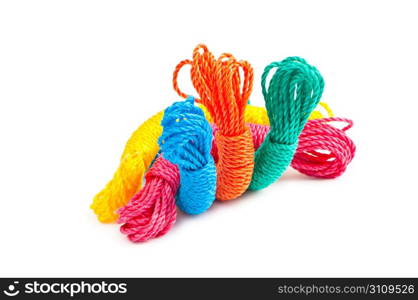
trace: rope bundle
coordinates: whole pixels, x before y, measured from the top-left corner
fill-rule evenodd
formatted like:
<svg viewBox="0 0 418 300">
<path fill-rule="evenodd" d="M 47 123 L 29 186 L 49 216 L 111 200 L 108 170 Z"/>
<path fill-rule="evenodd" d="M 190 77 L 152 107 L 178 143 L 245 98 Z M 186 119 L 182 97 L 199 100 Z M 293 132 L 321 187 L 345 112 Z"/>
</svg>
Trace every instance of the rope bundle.
<svg viewBox="0 0 418 300">
<path fill-rule="evenodd" d="M 182 93 L 178 87 L 177 76 L 181 68 L 187 64 L 191 64 L 191 79 L 194 86 L 201 98 L 196 100 L 205 106 L 219 129 L 214 138 L 218 147 L 219 157 L 217 165 L 217 187 L 216 198 L 220 200 L 229 200 L 239 197 L 247 188 L 251 180 L 254 163 L 254 150 L 249 129 L 245 123 L 245 111 L 253 84 L 253 69 L 247 61 L 238 61 L 230 54 L 222 54 L 217 60 L 205 45 L 198 45 L 193 52 L 193 61 L 185 60 L 179 63 L 175 69 L 173 77 L 173 85 L 178 94 L 185 98 L 186 94 Z M 243 73 L 243 81 L 240 75 L 240 69 Z"/>
<path fill-rule="evenodd" d="M 162 153 L 146 175 L 146 183 L 144 188 L 139 191 L 125 207 L 119 210 L 120 217 L 118 223 L 126 223 L 121 226 L 121 232 L 127 235 L 132 242 L 142 242 L 163 235 L 172 227 L 176 220 L 176 193 L 178 207 L 183 211 L 189 214 L 198 214 L 207 210 L 212 204 L 215 199 L 216 181 L 216 171 L 214 162 L 210 153 L 212 142 L 212 130 L 201 109 L 194 105 L 194 98 L 190 97 L 184 101 L 175 103 L 166 109 L 161 123 L 163 131 L 159 141 Z"/>
<path fill-rule="evenodd" d="M 162 235 L 168 232 L 176 220 L 176 212 L 174 195 L 178 192 L 177 205 L 184 211 L 193 214 L 198 207 L 197 213 L 204 212 L 212 203 L 214 198 L 215 174 L 214 170 L 205 175 L 188 182 L 183 186 L 179 178 L 183 177 L 181 169 L 160 155 L 146 175 L 146 185 L 131 201 L 126 207 L 120 210 L 120 223 L 126 223 L 121 228 L 122 233 L 127 234 L 129 239 L 134 242 L 142 242 Z M 352 120 L 340 118 L 322 118 L 308 121 L 299 138 L 298 148 L 292 161 L 291 166 L 300 172 L 312 177 L 325 178 L 335 178 L 343 173 L 355 154 L 355 145 L 345 133 L 352 125 Z M 260 147 L 270 130 L 270 126 L 250 123 L 249 126 L 255 151 Z M 344 122 L 349 124 L 342 129 L 332 126 L 329 122 Z M 218 152 L 216 143 L 213 143 L 211 153 L 217 162 Z M 217 128 L 214 124 L 213 131 L 216 135 Z M 164 156 L 167 153 L 162 146 Z M 184 189 L 183 195 L 178 191 Z M 164 125 L 163 137 L 166 128 Z M 176 117 L 171 115 L 170 119 Z M 194 178 L 193 174 L 188 176 Z M 206 150 L 211 148 L 206 146 Z"/>
<path fill-rule="evenodd" d="M 267 111 L 270 121 L 271 129 L 262 145 L 257 151 L 255 155 L 255 163 L 254 172 L 251 184 L 249 188 L 253 190 L 258 190 L 266 187 L 278 179 L 284 172 L 291 162 L 297 147 L 298 137 L 302 130 L 309 116 L 319 102 L 324 86 L 324 82 L 318 70 L 314 67 L 306 63 L 306 61 L 297 57 L 290 57 L 280 62 L 271 64 L 266 67 L 263 73 L 261 83 Z M 269 74 L 273 68 L 277 68 L 270 81 L 268 87 L 266 87 L 266 81 Z"/>
<path fill-rule="evenodd" d="M 340 176 L 346 169 L 348 165 L 353 159 L 355 152 L 355 146 L 353 142 L 345 133 L 348 129 L 352 127 L 353 121 L 342 118 L 323 118 L 321 119 L 314 119 L 308 121 L 299 138 L 298 146 L 290 166 L 299 171 L 299 172 L 312 177 L 323 178 L 334 178 Z M 248 124 L 250 129 L 255 150 L 258 150 L 268 134 L 270 130 L 270 126 L 257 124 Z M 331 122 L 343 122 L 349 124 L 341 129 L 328 124 Z M 217 146 L 213 142 L 212 151 L 212 155 L 217 161 Z M 213 125 L 213 131 L 216 132 L 217 128 Z"/>
<path fill-rule="evenodd" d="M 162 123 L 164 130 L 159 140 L 161 149 L 164 157 L 172 163 L 178 166 L 180 173 L 180 186 L 177 198 L 177 204 L 181 210 L 189 214 L 198 214 L 207 210 L 212 204 L 215 199 L 216 183 L 216 170 L 214 161 L 210 153 L 212 144 L 212 129 L 205 117 L 202 110 L 194 105 L 194 98 L 190 97 L 184 102 L 178 102 L 166 109 Z"/>
<path fill-rule="evenodd" d="M 261 80 L 266 109 L 247 104 L 253 85 L 253 71 L 249 62 L 236 60 L 231 54 L 222 54 L 217 60 L 204 45 L 198 45 L 193 52 L 193 60 L 183 60 L 176 66 L 173 77 L 173 86 L 177 93 L 187 100 L 175 103 L 162 112 L 156 114 L 137 129 L 127 143 L 118 169 L 113 178 L 101 192 L 95 197 L 91 206 L 100 221 L 104 223 L 118 221 L 121 225 L 121 232 L 134 242 L 142 242 L 166 234 L 174 224 L 177 216 L 176 207 L 189 214 L 198 214 L 207 210 L 215 199 L 228 200 L 238 197 L 248 188 L 257 190 L 267 186 L 279 178 L 289 165 L 305 175 L 321 178 L 334 178 L 343 174 L 355 153 L 355 145 L 345 132 L 354 125 L 351 120 L 334 117 L 328 105 L 319 102 L 325 83 L 316 68 L 297 57 L 290 57 L 280 62 L 270 64 L 265 68 Z M 181 92 L 177 84 L 177 77 L 181 67 L 191 64 L 191 80 L 201 99 L 195 99 Z M 329 116 L 325 118 L 319 110 L 313 111 L 318 103 L 325 109 Z M 272 69 L 276 69 L 268 84 L 267 79 Z M 347 123 L 340 129 L 333 123 Z M 146 181 L 141 190 L 144 173 Z"/>
<path fill-rule="evenodd" d="M 100 193 L 97 194 L 93 201 L 91 207 L 96 214 L 100 222 L 109 223 L 116 221 L 118 217 L 117 209 L 122 207 L 140 190 L 144 174 L 159 151 L 158 139 L 162 132 L 161 121 L 165 111 L 161 111 L 146 121 L 135 130 L 126 144 L 119 166 L 113 178 Z M 265 125 L 269 124 L 269 120 L 265 108 L 247 105 L 245 116 L 246 123 L 251 123 Z M 203 105 L 198 105 L 203 111 L 207 120 L 213 122 L 211 115 Z M 315 111 L 311 114 L 311 118 L 321 118 L 323 117 L 320 111 Z M 324 103 L 320 103 L 326 110 L 330 113 L 329 107 Z"/>
<path fill-rule="evenodd" d="M 299 144 L 291 164 L 293 168 L 306 175 L 322 178 L 335 178 L 341 175 L 345 170 L 354 157 L 356 148 L 354 142 L 344 133 L 353 126 L 353 121 L 343 118 L 321 118 L 323 119 L 309 120 L 299 138 Z M 330 122 L 340 122 L 348 124 L 344 128 L 340 129 L 331 125 Z"/>
<path fill-rule="evenodd" d="M 146 184 L 131 200 L 127 205 L 119 210 L 120 217 L 117 223 L 126 223 L 121 226 L 121 232 L 127 235 L 132 242 L 143 242 L 148 240 L 165 234 L 173 225 L 176 219 L 176 214 L 175 195 L 179 186 L 180 178 L 179 172 L 177 166 L 160 156 L 156 160 L 145 176 L 146 180 Z"/>
<path fill-rule="evenodd" d="M 118 217 L 116 210 L 125 205 L 138 190 L 141 186 L 142 181 L 144 174 L 149 167 L 158 150 L 157 138 L 161 135 L 162 129 L 160 125 L 160 121 L 163 115 L 162 111 L 149 119 L 140 126 L 132 135 L 126 144 L 125 149 L 120 160 L 120 164 L 112 179 L 101 192 L 96 195 L 91 206 L 91 208 L 97 216 L 100 222 L 109 223 L 116 221 Z"/>
</svg>

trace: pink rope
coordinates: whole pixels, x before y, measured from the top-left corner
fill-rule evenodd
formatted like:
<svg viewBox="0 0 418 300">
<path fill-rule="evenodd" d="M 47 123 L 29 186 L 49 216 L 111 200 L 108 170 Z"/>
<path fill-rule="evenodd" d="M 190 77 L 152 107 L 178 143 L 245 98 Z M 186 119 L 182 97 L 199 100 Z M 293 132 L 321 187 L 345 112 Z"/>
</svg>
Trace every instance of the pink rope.
<svg viewBox="0 0 418 300">
<path fill-rule="evenodd" d="M 344 173 L 348 165 L 352 160 L 355 154 L 356 147 L 352 140 L 344 132 L 353 126 L 353 121 L 342 118 L 322 118 L 308 121 L 304 129 L 299 137 L 299 144 L 292 162 L 291 166 L 300 172 L 309 176 L 321 178 L 335 178 Z M 340 129 L 328 124 L 331 122 L 343 122 L 348 124 L 344 128 Z"/>
<path fill-rule="evenodd" d="M 291 164 L 293 168 L 306 175 L 319 178 L 335 178 L 343 174 L 347 167 L 354 157 L 356 148 L 352 140 L 344 133 L 353 126 L 353 122 L 349 119 L 333 117 L 334 118 L 326 118 L 311 120 L 307 122 L 300 136 L 297 149 Z M 268 125 L 248 124 L 253 138 L 254 149 L 257 150 L 263 142 L 270 129 Z M 344 128 L 340 129 L 329 124 L 331 122 L 343 122 L 348 124 Z M 216 144 L 212 143 L 212 153 L 216 163 L 218 157 Z M 213 126 L 214 134 L 218 129 Z"/>
<path fill-rule="evenodd" d="M 120 216 L 118 223 L 124 223 L 120 229 L 122 233 L 127 235 L 132 242 L 143 242 L 148 240 L 165 234 L 174 224 L 176 220 L 176 210 L 175 197 L 179 184 L 180 177 L 178 167 L 160 156 L 156 160 L 145 176 L 146 180 L 145 186 L 137 193 L 125 207 L 121 208 L 118 212 Z"/>
</svg>

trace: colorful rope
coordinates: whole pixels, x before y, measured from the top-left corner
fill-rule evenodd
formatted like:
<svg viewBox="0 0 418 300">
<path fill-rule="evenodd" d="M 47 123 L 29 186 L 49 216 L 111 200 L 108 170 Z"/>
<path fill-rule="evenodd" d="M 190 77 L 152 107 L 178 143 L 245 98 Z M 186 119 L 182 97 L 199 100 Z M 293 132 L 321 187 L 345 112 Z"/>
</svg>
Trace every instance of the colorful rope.
<svg viewBox="0 0 418 300">
<path fill-rule="evenodd" d="M 189 214 L 199 214 L 207 210 L 212 204 L 215 199 L 216 185 L 216 170 L 214 161 L 210 153 L 212 145 L 212 128 L 206 119 L 202 110 L 194 105 L 194 97 L 188 97 L 186 101 L 174 103 L 173 105 L 166 109 L 162 122 L 163 132 L 159 140 L 160 147 L 164 157 L 172 163 L 178 166 L 180 173 L 180 186 L 177 197 L 177 205 L 183 211 Z"/>
<path fill-rule="evenodd" d="M 352 140 L 346 135 L 345 131 L 352 127 L 353 121 L 343 118 L 322 118 L 308 121 L 299 138 L 298 146 L 291 164 L 293 168 L 306 175 L 319 178 L 334 178 L 343 174 L 347 167 L 354 157 L 356 148 Z M 266 125 L 252 124 L 248 124 L 250 129 L 255 150 L 259 149 L 261 145 L 264 141 L 270 130 L 270 126 Z M 212 144 L 212 155 L 216 161 L 218 156 L 216 143 Z M 330 124 L 339 122 L 348 124 L 344 128 L 340 129 Z M 217 131 L 216 126 L 213 126 L 213 132 Z"/>
<path fill-rule="evenodd" d="M 91 206 L 101 222 L 108 223 L 116 221 L 118 216 L 116 210 L 125 205 L 135 194 L 141 188 L 142 178 L 146 170 L 145 166 L 149 166 L 159 151 L 158 139 L 162 132 L 161 121 L 165 111 L 161 111 L 146 121 L 134 131 L 127 143 L 120 162 L 120 165 L 113 178 L 100 193 L 96 195 Z M 251 123 L 263 125 L 269 125 L 269 120 L 265 108 L 247 105 L 245 116 L 246 123 Z M 198 105 L 203 111 L 207 120 L 213 123 L 213 120 L 206 108 L 202 105 Z M 318 110 L 311 114 L 310 119 L 323 118 L 323 114 Z M 319 104 L 324 107 L 329 116 L 332 116 L 332 112 L 324 102 Z"/>
<path fill-rule="evenodd" d="M 162 111 L 149 119 L 140 126 L 132 135 L 126 144 L 125 149 L 120 160 L 120 164 L 112 179 L 101 192 L 96 195 L 91 206 L 91 208 L 97 216 L 100 222 L 107 223 L 116 221 L 118 217 L 116 210 L 125 205 L 140 188 L 144 174 L 149 167 L 159 149 L 157 141 L 162 131 L 160 124 L 163 115 Z"/>
<path fill-rule="evenodd" d="M 155 161 L 151 168 L 147 172 L 145 176 L 146 180 L 145 186 L 133 197 L 129 203 L 118 211 L 120 216 L 118 222 L 123 224 L 120 229 L 122 233 L 127 235 L 132 242 L 144 242 L 150 239 L 163 235 L 172 227 L 176 220 L 176 209 L 175 198 L 180 182 L 180 175 L 177 166 L 160 156 Z"/>
<path fill-rule="evenodd" d="M 271 128 L 265 140 L 255 155 L 255 164 L 253 176 L 249 189 L 258 190 L 266 187 L 278 179 L 284 172 L 291 162 L 297 147 L 298 138 L 309 116 L 319 102 L 324 86 L 324 82 L 318 70 L 314 67 L 306 63 L 306 60 L 296 57 L 290 57 L 280 62 L 272 63 L 266 67 L 263 73 L 261 83 L 267 111 L 269 117 Z M 269 74 L 273 68 L 277 68 L 270 81 L 268 87 L 266 87 L 266 81 Z"/>
<path fill-rule="evenodd" d="M 191 80 L 200 97 L 197 101 L 201 102 L 208 110 L 219 130 L 214 137 L 219 150 L 219 159 L 217 165 L 217 187 L 216 198 L 220 200 L 229 200 L 239 197 L 247 188 L 251 180 L 254 163 L 254 151 L 249 130 L 245 123 L 245 111 L 253 84 L 253 69 L 247 61 L 238 61 L 230 54 L 222 54 L 217 60 L 205 45 L 198 45 L 193 52 L 193 60 L 184 60 L 177 65 L 173 74 L 173 86 L 179 95 L 185 98 L 185 94 L 180 91 L 177 84 L 177 76 L 181 68 L 187 64 L 191 64 Z M 240 69 L 243 73 L 243 81 L 240 75 Z"/>
<path fill-rule="evenodd" d="M 344 133 L 353 126 L 353 121 L 342 118 L 323 118 L 308 121 L 299 137 L 298 147 L 292 161 L 291 166 L 300 172 L 309 176 L 321 178 L 334 178 L 343 174 L 347 167 L 354 157 L 356 148 L 354 142 Z M 331 125 L 332 122 L 340 122 L 348 124 L 344 128 L 340 129 Z"/>
<path fill-rule="evenodd" d="M 126 223 L 121 228 L 121 232 L 128 235 L 129 239 L 134 242 L 143 242 L 167 233 L 176 220 L 176 212 L 174 195 L 182 185 L 178 179 L 181 175 L 181 171 L 174 165 L 160 156 L 146 175 L 146 185 L 131 201 L 125 208 L 120 210 L 120 223 Z M 355 146 L 351 139 L 344 132 L 352 127 L 352 120 L 340 118 L 326 118 L 308 121 L 299 138 L 298 147 L 292 161 L 291 166 L 300 172 L 309 176 L 321 178 L 334 178 L 340 176 L 354 157 L 355 151 Z M 269 125 L 248 124 L 252 135 L 253 145 L 256 150 L 261 146 L 270 129 Z M 349 124 L 342 129 L 335 127 L 329 123 L 344 122 Z M 217 162 L 218 150 L 214 141 L 212 147 L 212 155 Z M 194 181 L 191 186 L 202 188 L 201 182 Z M 213 132 L 216 133 L 217 127 L 213 124 Z M 192 201 L 199 201 L 199 196 Z"/>
<path fill-rule="evenodd" d="M 298 57 L 290 57 L 279 63 L 273 63 L 265 68 L 262 78 L 262 87 L 267 109 L 247 105 L 253 82 L 253 70 L 248 62 L 238 61 L 230 54 L 223 54 L 217 59 L 210 53 L 205 45 L 198 45 L 193 52 L 193 60 L 184 60 L 176 66 L 173 77 L 173 85 L 178 94 L 187 99 L 176 103 L 154 116 L 135 131 L 126 145 L 119 167 L 111 181 L 95 198 L 91 206 L 101 222 L 114 222 L 118 217 L 122 232 L 133 242 L 141 242 L 166 234 L 176 221 L 176 201 L 179 208 L 189 214 L 197 214 L 209 209 L 216 197 L 221 200 L 235 199 L 248 188 L 260 189 L 277 180 L 289 165 L 305 175 L 323 178 L 335 178 L 343 173 L 355 155 L 355 145 L 345 133 L 352 125 L 352 121 L 340 118 L 333 118 L 332 112 L 325 103 L 319 103 L 330 117 L 324 118 L 320 111 L 313 111 L 320 99 L 324 85 L 323 79 L 317 70 Z M 177 78 L 180 68 L 190 63 L 192 83 L 200 96 L 198 108 L 192 99 L 180 91 L 177 84 Z M 348 125 L 341 129 L 333 126 L 334 122 L 344 122 Z M 277 68 L 267 87 L 266 82 L 270 71 Z M 146 185 L 141 189 L 142 178 L 145 172 Z M 156 158 L 159 148 L 163 153 Z M 213 123 L 213 131 L 208 122 Z M 155 158 L 153 165 L 147 170 Z"/>
<path fill-rule="evenodd" d="M 212 204 L 215 199 L 216 183 L 216 173 L 215 164 L 210 153 L 212 144 L 212 129 L 205 117 L 203 111 L 194 105 L 194 98 L 190 97 L 184 101 L 175 103 L 166 109 L 162 120 L 163 132 L 159 140 L 160 145 L 163 156 L 158 157 L 155 163 L 146 175 L 147 180 L 144 188 L 135 195 L 125 208 L 119 210 L 120 218 L 118 223 L 126 223 L 121 226 L 121 232 L 127 235 L 132 242 L 143 242 L 164 234 L 171 228 L 176 219 L 176 201 L 174 197 L 177 193 L 177 205 L 183 211 L 189 214 L 198 214 L 207 210 Z"/>
</svg>

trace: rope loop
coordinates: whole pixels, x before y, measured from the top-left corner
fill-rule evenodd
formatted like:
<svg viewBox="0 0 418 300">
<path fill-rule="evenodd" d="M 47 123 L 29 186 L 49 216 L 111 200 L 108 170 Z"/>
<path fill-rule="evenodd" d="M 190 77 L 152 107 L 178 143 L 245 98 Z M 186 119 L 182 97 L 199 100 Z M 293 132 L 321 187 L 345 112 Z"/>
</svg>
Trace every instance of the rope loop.
<svg viewBox="0 0 418 300">
<path fill-rule="evenodd" d="M 184 96 L 178 87 L 177 78 L 179 70 L 186 64 L 191 64 L 191 80 L 200 97 L 197 101 L 205 106 L 219 130 L 215 138 L 219 148 L 219 160 L 217 166 L 217 189 L 216 198 L 220 200 L 228 200 L 236 198 L 245 192 L 250 182 L 254 164 L 253 160 L 254 150 L 249 129 L 245 123 L 245 111 L 253 85 L 253 69 L 247 61 L 238 61 L 232 54 L 224 53 L 217 60 L 204 44 L 200 44 L 193 50 L 193 60 L 184 60 L 177 65 L 173 77 L 173 86 L 179 95 Z"/>
<path fill-rule="evenodd" d="M 216 170 L 214 160 L 210 153 L 212 144 L 212 129 L 203 112 L 199 107 L 194 106 L 194 97 L 189 97 L 184 101 L 175 103 L 165 110 L 164 116 L 161 123 L 163 127 L 163 132 L 159 140 L 160 147 L 165 158 L 174 164 L 178 166 L 180 173 L 180 187 L 177 196 L 177 205 L 183 211 L 189 214 L 198 214 L 207 210 L 212 204 L 215 199 L 216 183 Z"/>
<path fill-rule="evenodd" d="M 249 188 L 255 190 L 264 188 L 280 178 L 291 162 L 298 143 L 298 138 L 313 110 L 318 104 L 324 88 L 324 82 L 322 76 L 316 68 L 308 64 L 304 59 L 297 57 L 289 57 L 280 62 L 274 62 L 267 66 L 262 75 L 261 84 L 271 128 L 265 140 L 255 155 L 255 164 L 253 176 L 251 184 Z M 267 85 L 267 79 L 272 69 L 276 69 L 271 78 Z"/>
<path fill-rule="evenodd" d="M 180 181 L 179 172 L 177 166 L 160 156 L 159 156 L 146 174 L 146 185 L 131 199 L 129 203 L 118 211 L 120 216 L 118 222 L 123 224 L 120 229 L 123 234 L 127 235 L 132 242 L 143 242 L 163 235 L 170 230 L 176 220 L 176 213 L 175 197 Z"/>
</svg>

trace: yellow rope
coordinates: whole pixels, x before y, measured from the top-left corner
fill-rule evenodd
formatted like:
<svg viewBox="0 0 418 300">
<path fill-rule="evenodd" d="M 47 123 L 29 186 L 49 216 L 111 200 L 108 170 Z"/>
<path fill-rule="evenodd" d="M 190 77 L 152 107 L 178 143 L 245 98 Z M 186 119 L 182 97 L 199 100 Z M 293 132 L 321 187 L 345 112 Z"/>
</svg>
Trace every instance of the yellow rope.
<svg viewBox="0 0 418 300">
<path fill-rule="evenodd" d="M 116 210 L 126 204 L 130 199 L 141 187 L 144 174 L 155 157 L 159 149 L 157 141 L 162 132 L 162 128 L 160 124 L 164 112 L 159 112 L 141 125 L 131 136 L 126 145 L 120 161 L 120 164 L 111 181 L 109 181 L 105 188 L 95 196 L 91 207 L 101 222 L 106 223 L 114 222 L 118 217 Z"/>
</svg>

